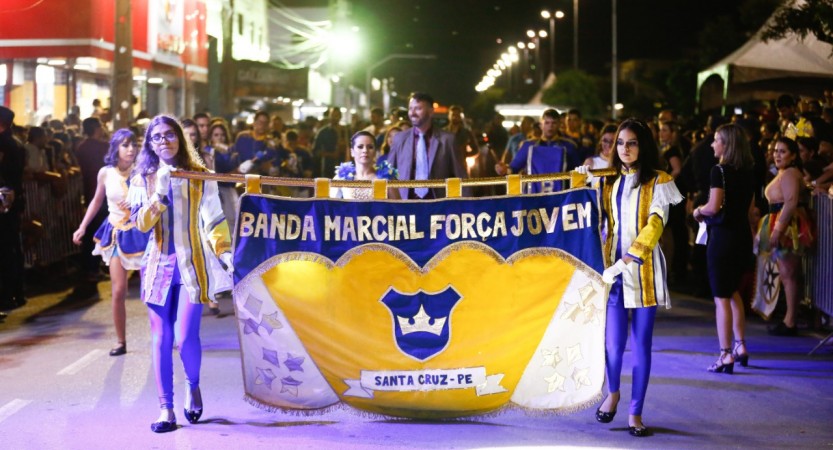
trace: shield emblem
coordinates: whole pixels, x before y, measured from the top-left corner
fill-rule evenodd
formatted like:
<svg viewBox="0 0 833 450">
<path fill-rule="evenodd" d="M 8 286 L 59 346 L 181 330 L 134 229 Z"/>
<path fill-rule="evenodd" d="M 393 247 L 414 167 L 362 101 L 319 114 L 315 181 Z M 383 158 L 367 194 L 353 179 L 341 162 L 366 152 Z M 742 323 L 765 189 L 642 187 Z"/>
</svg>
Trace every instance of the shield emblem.
<svg viewBox="0 0 833 450">
<path fill-rule="evenodd" d="M 442 352 L 448 345 L 450 338 L 450 326 L 451 312 L 461 298 L 459 294 L 450 284 L 445 290 L 435 293 L 429 293 L 422 290 L 409 294 L 402 293 L 392 288 L 387 291 L 380 301 L 388 308 L 392 315 L 395 342 L 400 350 L 405 354 L 419 361 L 424 361 Z"/>
</svg>

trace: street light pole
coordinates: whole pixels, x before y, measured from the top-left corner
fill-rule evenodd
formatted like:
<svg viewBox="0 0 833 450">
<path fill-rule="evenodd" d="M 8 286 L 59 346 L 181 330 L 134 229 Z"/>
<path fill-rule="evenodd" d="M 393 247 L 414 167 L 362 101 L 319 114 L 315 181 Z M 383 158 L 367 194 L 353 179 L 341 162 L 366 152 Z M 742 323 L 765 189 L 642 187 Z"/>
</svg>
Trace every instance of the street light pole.
<svg viewBox="0 0 833 450">
<path fill-rule="evenodd" d="M 618 79 L 617 56 L 617 0 L 612 0 L 612 33 L 611 78 L 611 90 L 612 94 L 611 103 L 611 116 L 615 121 L 617 117 L 617 112 L 616 108 L 617 102 L 617 85 Z"/>
<path fill-rule="evenodd" d="M 391 54 L 368 67 L 366 74 L 366 89 L 368 106 L 368 110 L 370 109 L 372 88 L 371 87 L 372 74 L 373 70 L 393 59 L 418 59 L 431 60 L 436 58 L 436 56 L 432 54 Z"/>
<path fill-rule="evenodd" d="M 555 18 L 560 19 L 564 17 L 564 13 L 559 10 L 551 13 L 550 11 L 546 10 L 542 10 L 541 13 L 542 18 L 549 20 L 550 32 L 550 69 L 551 73 L 555 74 Z"/>
<path fill-rule="evenodd" d="M 575 70 L 578 70 L 578 37 L 579 19 L 578 0 L 573 0 L 573 65 Z"/>
</svg>

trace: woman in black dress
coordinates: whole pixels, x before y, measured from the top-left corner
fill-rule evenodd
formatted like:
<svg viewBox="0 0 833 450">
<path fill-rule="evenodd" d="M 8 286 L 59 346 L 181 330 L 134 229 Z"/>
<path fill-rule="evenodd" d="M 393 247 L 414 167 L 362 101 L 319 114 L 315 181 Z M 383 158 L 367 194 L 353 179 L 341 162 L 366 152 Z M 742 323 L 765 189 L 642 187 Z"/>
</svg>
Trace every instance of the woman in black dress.
<svg viewBox="0 0 833 450">
<path fill-rule="evenodd" d="M 752 266 L 752 234 L 748 217 L 752 204 L 754 183 L 752 170 L 754 163 L 748 138 L 740 126 L 733 124 L 726 124 L 717 129 L 712 147 L 720 163 L 712 168 L 708 203 L 694 210 L 694 218 L 698 221 L 707 220 L 708 228 L 707 261 L 710 285 L 715 299 L 717 331 L 720 345 L 720 355 L 717 361 L 709 367 L 708 371 L 732 374 L 735 360 L 745 367 L 749 361 L 745 343 L 745 322 L 744 305 L 738 293 L 741 276 Z M 735 339 L 733 347 L 731 341 L 733 334 Z"/>
</svg>

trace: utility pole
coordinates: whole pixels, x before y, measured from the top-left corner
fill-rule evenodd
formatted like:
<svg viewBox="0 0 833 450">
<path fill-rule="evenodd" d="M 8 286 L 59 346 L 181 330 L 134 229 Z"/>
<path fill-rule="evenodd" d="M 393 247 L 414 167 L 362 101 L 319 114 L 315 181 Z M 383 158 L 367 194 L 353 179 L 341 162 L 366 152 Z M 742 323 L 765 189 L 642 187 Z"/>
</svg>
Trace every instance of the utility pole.
<svg viewBox="0 0 833 450">
<path fill-rule="evenodd" d="M 236 113 L 237 107 L 235 104 L 235 86 L 236 76 L 233 55 L 234 11 L 235 11 L 234 0 L 228 0 L 227 4 L 224 2 L 222 9 L 222 17 L 223 23 L 222 30 L 222 60 L 220 64 L 221 72 L 221 111 L 222 115 L 231 115 Z"/>
<path fill-rule="evenodd" d="M 616 108 L 617 102 L 618 73 L 617 48 L 617 0 L 612 0 L 612 44 L 611 67 L 611 86 L 612 90 L 611 107 L 611 116 L 615 121 L 617 118 L 617 112 Z"/>
<path fill-rule="evenodd" d="M 113 117 L 113 125 L 115 129 L 126 127 L 132 120 L 132 109 L 133 105 L 132 98 L 132 35 L 131 0 L 116 0 L 115 7 L 115 41 L 110 109 Z"/>
</svg>

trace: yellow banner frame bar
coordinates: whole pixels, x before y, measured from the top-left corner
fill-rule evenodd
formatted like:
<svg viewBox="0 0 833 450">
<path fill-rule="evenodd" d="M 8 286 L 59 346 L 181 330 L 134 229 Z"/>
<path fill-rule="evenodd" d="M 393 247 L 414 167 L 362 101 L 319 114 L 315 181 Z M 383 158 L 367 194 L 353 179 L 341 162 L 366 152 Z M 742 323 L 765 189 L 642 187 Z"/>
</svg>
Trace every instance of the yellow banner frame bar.
<svg viewBox="0 0 833 450">
<path fill-rule="evenodd" d="M 208 180 L 221 182 L 244 183 L 248 193 L 259 194 L 263 185 L 269 185 L 291 187 L 310 187 L 315 189 L 315 198 L 329 198 L 329 187 L 342 188 L 372 188 L 376 199 L 386 199 L 387 188 L 412 188 L 421 187 L 446 189 L 450 197 L 459 197 L 463 187 L 502 185 L 507 187 L 507 195 L 521 195 L 523 183 L 569 180 L 572 187 L 585 186 L 587 177 L 574 171 L 569 172 L 529 175 L 510 175 L 503 177 L 474 178 L 464 179 L 454 178 L 448 179 L 414 180 L 336 180 L 325 178 L 307 179 L 235 174 L 224 174 L 200 172 L 175 171 L 170 174 L 176 178 Z M 616 170 L 609 168 L 589 171 L 594 177 L 604 177 L 616 175 Z"/>
</svg>

